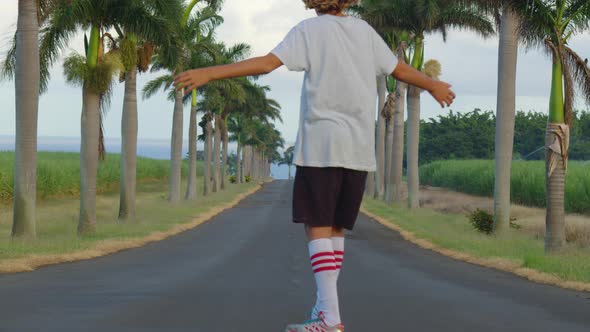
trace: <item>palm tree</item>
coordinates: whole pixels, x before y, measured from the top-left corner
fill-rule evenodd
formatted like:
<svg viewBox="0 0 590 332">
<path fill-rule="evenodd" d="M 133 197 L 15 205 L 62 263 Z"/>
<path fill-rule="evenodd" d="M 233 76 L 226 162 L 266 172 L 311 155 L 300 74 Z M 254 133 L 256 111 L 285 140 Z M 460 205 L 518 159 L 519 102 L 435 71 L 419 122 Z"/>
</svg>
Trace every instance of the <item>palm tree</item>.
<svg viewBox="0 0 590 332">
<path fill-rule="evenodd" d="M 262 122 L 256 122 L 256 135 L 255 137 L 257 141 L 256 146 L 256 170 L 257 178 L 262 179 L 267 179 L 270 175 L 270 167 L 271 163 L 281 158 L 278 152 L 278 149 L 284 147 L 284 140 L 279 132 L 272 123 L 260 121 Z"/>
<path fill-rule="evenodd" d="M 516 74 L 518 54 L 518 17 L 508 6 L 504 6 L 501 17 L 498 67 L 498 87 L 496 121 L 495 148 L 495 180 L 494 203 L 494 233 L 501 233 L 510 229 L 510 206 L 511 168 L 513 152 L 516 104 Z"/>
<path fill-rule="evenodd" d="M 387 120 L 384 116 L 382 112 L 378 112 L 377 119 L 376 148 L 377 171 L 374 174 L 375 187 L 374 198 L 377 199 L 383 198 L 387 176 L 386 171 L 387 167 L 386 158 L 386 124 Z M 382 109 L 385 103 L 385 83 L 386 77 L 377 77 L 378 110 Z"/>
<path fill-rule="evenodd" d="M 236 179 L 237 183 L 243 183 L 243 147 L 242 143 L 244 140 L 244 130 L 245 132 L 244 123 L 244 115 L 240 113 L 234 115 L 229 117 L 227 124 L 227 129 L 231 134 L 229 137 L 229 141 L 237 143 L 236 162 Z"/>
<path fill-rule="evenodd" d="M 212 114 L 209 112 L 203 111 L 204 114 L 201 121 L 199 125 L 203 130 L 203 135 L 199 136 L 200 140 L 205 141 L 204 148 L 204 152 L 205 156 L 204 165 L 203 179 L 204 183 L 203 188 L 203 196 L 207 196 L 211 191 L 211 175 L 212 143 L 212 130 L 213 132 L 212 123 Z"/>
<path fill-rule="evenodd" d="M 508 230 L 510 222 L 510 184 L 514 137 L 516 89 L 516 75 L 518 52 L 518 37 L 519 15 L 511 6 L 514 1 L 510 0 L 464 0 L 465 5 L 475 5 L 499 19 L 499 44 L 498 77 L 497 111 L 496 116 L 495 162 L 494 222 L 494 232 L 498 234 Z"/>
<path fill-rule="evenodd" d="M 388 77 L 385 83 L 385 87 L 388 94 L 385 104 L 381 107 L 381 112 L 386 119 L 386 157 L 386 189 L 384 199 L 389 202 L 403 200 L 402 193 L 403 165 L 404 122 L 405 100 L 407 85 L 403 82 L 394 80 L 393 77 Z M 400 62 L 406 62 L 406 50 L 409 43 L 409 35 L 403 31 L 385 31 L 383 35 L 387 43 L 396 54 Z"/>
<path fill-rule="evenodd" d="M 372 6 L 366 15 L 371 23 L 380 30 L 402 30 L 411 33 L 414 37 L 414 47 L 413 56 L 410 63 L 416 70 L 422 70 L 424 65 L 424 38 L 426 33 L 440 32 L 445 39 L 448 28 L 455 27 L 469 29 L 479 33 L 484 36 L 492 34 L 494 30 L 492 24 L 486 16 L 472 6 L 465 6 L 452 0 L 375 0 L 370 2 Z M 410 86 L 408 90 L 408 116 L 407 149 L 408 207 L 412 209 L 419 207 L 419 172 L 418 165 L 420 114 L 420 97 L 422 90 L 416 87 Z"/>
<path fill-rule="evenodd" d="M 216 55 L 211 49 L 214 42 L 213 37 L 214 30 L 223 22 L 222 17 L 216 14 L 215 8 L 207 7 L 193 16 L 189 17 L 186 28 L 191 34 L 197 45 L 205 46 L 201 49 L 193 49 L 190 59 L 189 68 L 198 68 L 208 66 L 214 64 Z M 189 173 L 187 179 L 187 187 L 185 195 L 185 200 L 193 200 L 196 198 L 197 186 L 196 175 L 197 159 L 197 114 L 198 110 L 197 91 L 193 90 L 191 93 L 191 109 L 189 127 Z"/>
<path fill-rule="evenodd" d="M 226 170 L 229 136 L 227 128 L 227 119 L 232 111 L 241 105 L 245 100 L 244 86 L 248 80 L 237 78 L 212 83 L 212 86 L 216 88 L 221 98 L 219 107 L 215 113 L 214 147 L 213 190 L 215 192 L 219 189 L 223 190 L 225 187 L 225 174 Z M 217 46 L 217 64 L 227 64 L 239 61 L 245 58 L 250 51 L 250 46 L 244 43 L 240 43 L 228 48 L 222 43 Z"/>
<path fill-rule="evenodd" d="M 64 65 L 64 73 L 68 82 L 82 86 L 83 92 L 83 102 L 81 122 L 82 133 L 80 158 L 81 180 L 80 215 L 78 229 L 79 234 L 94 233 L 96 228 L 96 179 L 99 156 L 101 129 L 101 116 L 108 105 L 112 81 L 114 74 L 124 69 L 117 51 L 105 52 L 104 38 L 112 38 L 107 31 L 116 25 L 130 33 L 150 39 L 156 37 L 166 22 L 156 15 L 140 0 L 130 0 L 123 3 L 115 0 L 94 1 L 86 0 L 57 0 L 46 27 L 42 29 L 41 48 L 41 73 L 47 73 L 50 65 L 56 61 L 76 31 L 80 28 L 90 27 L 90 39 L 85 38 L 86 55 L 73 54 L 66 59 Z"/>
<path fill-rule="evenodd" d="M 290 146 L 290 147 L 286 149 L 283 153 L 283 157 L 280 160 L 279 165 L 287 165 L 288 167 L 288 178 L 290 181 L 291 177 L 291 168 L 293 164 L 294 152 L 294 146 Z"/>
<path fill-rule="evenodd" d="M 121 133 L 122 141 L 121 145 L 120 180 L 120 197 L 119 220 L 123 221 L 135 218 L 136 212 L 135 204 L 136 190 L 136 169 L 138 122 L 137 99 L 137 73 L 147 73 L 155 47 L 169 47 L 167 37 L 172 33 L 170 27 L 164 26 L 158 32 L 157 40 L 150 41 L 138 39 L 137 35 L 122 30 L 118 25 L 113 25 L 119 36 L 119 44 L 120 52 L 125 71 L 121 78 L 125 83 L 125 88 L 121 126 Z M 176 18 L 177 14 L 181 12 L 180 1 L 150 0 L 144 3 L 166 21 L 170 22 Z"/>
<path fill-rule="evenodd" d="M 573 117 L 574 90 L 577 84 L 588 103 L 590 103 L 590 69 L 584 59 L 568 46 L 569 39 L 576 34 L 587 30 L 590 26 L 590 2 L 583 0 L 568 1 L 562 0 L 549 1 L 515 2 L 511 4 L 517 13 L 521 13 L 519 32 L 525 47 L 541 47 L 553 56 L 552 77 L 549 111 L 549 120 L 546 133 L 546 171 L 547 193 L 546 232 L 545 248 L 547 252 L 555 252 L 563 248 L 565 244 L 565 231 L 564 188 L 568 157 L 570 127 Z"/>
<path fill-rule="evenodd" d="M 14 174 L 13 217 L 12 237 L 36 238 L 36 172 L 37 130 L 40 83 L 40 74 L 38 42 L 39 25 L 38 10 L 38 0 L 18 0 L 18 14 L 17 29 L 14 40 L 15 44 L 3 65 L 2 77 L 15 78 L 16 122 Z"/>
<path fill-rule="evenodd" d="M 193 10 L 200 1 L 192 0 L 189 4 L 183 7 L 183 14 L 177 15 L 178 20 L 177 31 L 173 36 L 176 40 L 176 44 L 168 49 L 161 49 L 155 58 L 152 70 L 166 69 L 169 73 L 147 83 L 143 90 L 143 97 L 148 98 L 154 95 L 159 89 L 170 90 L 169 98 L 174 100 L 173 122 L 171 136 L 171 161 L 169 193 L 168 200 L 172 203 L 180 202 L 181 188 L 181 177 L 183 129 L 183 92 L 172 89 L 173 76 L 184 70 L 189 69 L 194 65 L 195 57 L 201 56 L 211 48 L 210 43 L 204 43 L 205 39 L 201 39 L 202 35 L 201 29 L 211 20 L 216 21 L 220 19 L 216 12 L 217 7 L 222 1 L 210 0 L 205 2 L 209 7 L 204 8 L 195 16 L 191 14 Z M 191 145 L 192 152 L 189 152 L 191 164 L 195 164 L 196 152 L 196 147 Z M 196 92 L 191 92 L 191 112 L 195 112 Z M 190 188 L 194 187 L 194 179 L 195 174 L 192 170 L 189 174 L 191 178 Z M 189 200 L 192 196 L 192 190 L 189 189 L 188 195 L 185 195 Z M 196 126 L 196 118 L 191 115 L 191 122 Z M 196 136 L 196 127 L 188 130 Z"/>
<path fill-rule="evenodd" d="M 393 134 L 391 176 L 390 175 L 389 191 L 387 195 L 388 201 L 393 201 L 399 203 L 403 201 L 403 171 L 404 149 L 404 134 L 405 126 L 404 119 L 406 95 L 408 85 L 398 80 L 395 85 L 395 95 L 391 97 L 391 92 L 393 92 L 393 88 L 390 89 L 390 95 L 389 99 L 390 103 L 394 103 L 393 118 Z M 397 54 L 399 61 L 407 63 L 407 58 L 406 51 L 409 41 L 403 39 L 397 46 Z"/>
</svg>

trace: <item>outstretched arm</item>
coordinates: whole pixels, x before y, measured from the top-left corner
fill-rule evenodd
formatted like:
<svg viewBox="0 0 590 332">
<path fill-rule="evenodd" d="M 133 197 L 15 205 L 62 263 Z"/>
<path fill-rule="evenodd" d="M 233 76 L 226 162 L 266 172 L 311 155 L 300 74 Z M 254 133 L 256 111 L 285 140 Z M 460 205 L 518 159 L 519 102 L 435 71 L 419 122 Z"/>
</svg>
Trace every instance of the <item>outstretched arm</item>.
<svg viewBox="0 0 590 332">
<path fill-rule="evenodd" d="M 450 89 L 452 85 L 441 81 L 434 80 L 411 66 L 404 63 L 400 62 L 396 67 L 392 75 L 395 78 L 406 83 L 428 91 L 433 97 L 443 108 L 452 104 L 456 96 L 454 92 Z"/>
<path fill-rule="evenodd" d="M 258 57 L 231 64 L 195 69 L 186 71 L 175 77 L 174 85 L 179 90 L 183 89 L 187 93 L 204 85 L 212 81 L 230 78 L 268 74 L 284 64 L 272 53 L 262 57 Z"/>
</svg>

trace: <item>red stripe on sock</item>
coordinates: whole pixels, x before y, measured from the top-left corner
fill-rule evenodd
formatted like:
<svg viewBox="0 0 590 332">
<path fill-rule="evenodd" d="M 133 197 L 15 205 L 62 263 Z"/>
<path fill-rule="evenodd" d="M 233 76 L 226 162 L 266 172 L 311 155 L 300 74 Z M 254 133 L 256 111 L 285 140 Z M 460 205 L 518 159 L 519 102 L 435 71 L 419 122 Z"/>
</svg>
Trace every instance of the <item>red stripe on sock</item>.
<svg viewBox="0 0 590 332">
<path fill-rule="evenodd" d="M 332 252 L 322 252 L 315 254 L 311 256 L 310 260 L 314 260 L 316 258 L 326 256 L 334 256 L 334 253 Z"/>
<path fill-rule="evenodd" d="M 331 267 L 324 267 L 316 269 L 312 272 L 317 273 L 325 271 L 332 271 L 337 270 L 337 268 L 333 266 Z"/>
<path fill-rule="evenodd" d="M 322 260 L 319 260 L 312 263 L 312 267 L 316 266 L 317 265 L 329 263 L 336 263 L 336 261 L 332 259 L 326 259 Z"/>
<path fill-rule="evenodd" d="M 340 255 L 343 256 L 344 255 L 344 251 L 334 251 L 335 256 L 336 255 Z"/>
<path fill-rule="evenodd" d="M 343 259 L 341 258 L 337 258 L 336 257 L 335 262 L 339 263 L 343 262 Z"/>
</svg>

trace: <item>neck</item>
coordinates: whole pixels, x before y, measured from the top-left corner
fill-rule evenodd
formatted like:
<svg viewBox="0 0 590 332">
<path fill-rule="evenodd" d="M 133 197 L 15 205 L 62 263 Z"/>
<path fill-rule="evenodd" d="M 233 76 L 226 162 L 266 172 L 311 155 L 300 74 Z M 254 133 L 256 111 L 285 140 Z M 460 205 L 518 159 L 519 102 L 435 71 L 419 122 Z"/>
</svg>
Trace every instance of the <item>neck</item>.
<svg viewBox="0 0 590 332">
<path fill-rule="evenodd" d="M 322 13 L 318 12 L 317 14 L 320 16 L 324 15 L 341 16 L 341 17 L 346 16 L 342 11 L 332 11 L 330 12 L 324 12 Z"/>
</svg>

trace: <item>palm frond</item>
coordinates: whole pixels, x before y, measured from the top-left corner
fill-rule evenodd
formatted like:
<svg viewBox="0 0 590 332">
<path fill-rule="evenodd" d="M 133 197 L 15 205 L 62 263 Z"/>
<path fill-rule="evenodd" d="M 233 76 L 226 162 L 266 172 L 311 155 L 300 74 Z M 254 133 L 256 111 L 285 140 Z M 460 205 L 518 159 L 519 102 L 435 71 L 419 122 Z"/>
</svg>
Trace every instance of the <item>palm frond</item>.
<svg viewBox="0 0 590 332">
<path fill-rule="evenodd" d="M 567 55 L 564 47 L 561 47 L 559 51 L 560 56 L 559 59 L 562 63 L 562 68 L 564 80 L 564 119 L 566 124 L 571 126 L 574 116 L 573 111 L 573 107 L 575 95 L 574 81 L 571 69 L 566 62 Z"/>
<path fill-rule="evenodd" d="M 86 63 L 86 58 L 83 56 L 76 53 L 73 53 L 64 59 L 63 70 L 66 82 L 75 86 L 83 86 L 84 82 L 88 76 L 89 69 Z"/>
<path fill-rule="evenodd" d="M 41 65 L 40 70 L 41 77 L 40 88 L 42 92 L 46 91 L 48 82 L 50 77 L 50 68 L 58 59 L 60 55 L 66 47 L 71 37 L 73 37 L 77 29 L 77 20 L 81 12 L 84 7 L 80 6 L 80 1 L 76 1 L 71 5 L 65 0 L 59 0 L 59 2 L 53 9 L 50 17 L 45 27 L 40 30 L 40 44 L 39 48 Z"/>
<path fill-rule="evenodd" d="M 6 53 L 5 58 L 2 62 L 2 65 L 0 69 L 0 80 L 6 79 L 8 80 L 12 80 L 15 74 L 16 58 L 16 46 L 17 38 L 16 31 L 10 43 L 10 47 Z"/>
<path fill-rule="evenodd" d="M 564 46 L 565 50 L 565 54 L 564 61 L 566 66 L 571 69 L 572 75 L 573 78 L 579 87 L 581 93 L 587 104 L 590 106 L 590 69 L 588 66 L 588 61 L 583 59 L 575 52 L 571 48 Z"/>
<path fill-rule="evenodd" d="M 452 27 L 458 29 L 469 30 L 477 33 L 485 38 L 489 37 L 495 33 L 494 25 L 488 17 L 472 7 L 452 6 L 442 11 L 439 15 L 437 24 L 434 25 L 445 35 L 446 27 Z"/>
<path fill-rule="evenodd" d="M 150 81 L 146 84 L 142 90 L 142 98 L 147 99 L 151 97 L 161 90 L 167 91 L 172 85 L 174 80 L 172 75 L 166 74 Z"/>
</svg>

